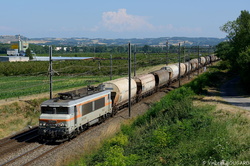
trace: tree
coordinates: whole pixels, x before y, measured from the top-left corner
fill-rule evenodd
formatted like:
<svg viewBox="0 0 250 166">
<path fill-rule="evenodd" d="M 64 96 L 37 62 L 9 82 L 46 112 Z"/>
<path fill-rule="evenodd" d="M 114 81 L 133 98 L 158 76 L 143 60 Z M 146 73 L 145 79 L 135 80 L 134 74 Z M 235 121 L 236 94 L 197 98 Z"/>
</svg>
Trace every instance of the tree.
<svg viewBox="0 0 250 166">
<path fill-rule="evenodd" d="M 237 58 L 237 63 L 241 66 L 240 69 L 241 69 L 240 72 L 241 77 L 242 81 L 242 83 L 246 86 L 244 86 L 249 93 L 250 91 L 250 86 L 249 88 L 250 79 L 249 75 L 250 71 L 250 48 L 249 46 L 246 50 L 246 51 L 241 52 L 239 55 L 238 60 Z"/>
<path fill-rule="evenodd" d="M 250 43 L 250 14 L 248 11 L 244 10 L 245 11 L 241 11 L 241 15 L 234 21 L 230 22 L 230 20 L 226 25 L 225 23 L 224 28 L 229 35 L 228 36 L 232 43 L 233 44 L 235 45 L 235 48 L 238 52 L 245 51 L 247 47 Z"/>
<path fill-rule="evenodd" d="M 230 42 L 226 43 L 220 43 L 217 47 L 217 51 L 218 55 L 224 59 L 229 61 L 233 69 L 237 69 L 237 71 L 239 71 L 242 78 L 243 83 L 247 86 L 250 82 L 250 76 L 249 78 L 250 69 L 250 14 L 247 10 L 243 10 L 238 18 L 234 21 L 230 21 L 225 24 L 221 27 L 221 30 L 229 34 L 227 36 Z"/>
<path fill-rule="evenodd" d="M 216 47 L 216 52 L 215 52 L 218 56 L 220 59 L 225 60 L 229 60 L 227 59 L 232 57 L 227 56 L 231 53 L 229 52 L 232 52 L 233 47 L 231 45 L 229 41 L 227 41 L 219 43 Z"/>
<path fill-rule="evenodd" d="M 0 44 L 0 54 L 6 54 L 8 49 L 10 48 L 10 44 Z"/>
<path fill-rule="evenodd" d="M 25 53 L 27 57 L 29 57 L 30 60 L 34 59 L 33 58 L 30 48 L 26 49 L 26 52 Z"/>
<path fill-rule="evenodd" d="M 240 52 L 246 51 L 247 48 L 250 44 L 250 14 L 248 11 L 244 10 L 242 12 L 241 10 L 241 15 L 234 21 L 229 21 L 221 27 L 221 30 L 229 34 L 226 36 L 228 37 L 230 46 L 232 47 L 232 50 L 230 50 L 228 59 L 230 60 L 233 65 L 237 65 L 236 63 L 237 55 L 238 57 Z"/>
<path fill-rule="evenodd" d="M 228 55 L 224 58 L 230 61 L 232 67 L 234 68 L 238 68 L 239 66 L 239 64 L 237 62 L 237 57 L 238 59 L 240 53 L 246 51 L 247 48 L 250 44 L 250 14 L 248 11 L 244 10 L 242 10 L 240 15 L 237 19 L 233 21 L 229 21 L 220 28 L 220 29 L 228 34 L 227 36 L 229 40 L 229 42 L 228 43 L 231 48 L 230 48 L 227 53 Z M 221 44 L 217 47 L 221 48 L 225 46 L 226 45 Z M 219 54 L 218 54 L 219 56 L 221 55 Z"/>
<path fill-rule="evenodd" d="M 144 53 L 147 53 L 149 50 L 150 46 L 148 45 L 144 45 L 142 49 Z"/>
</svg>

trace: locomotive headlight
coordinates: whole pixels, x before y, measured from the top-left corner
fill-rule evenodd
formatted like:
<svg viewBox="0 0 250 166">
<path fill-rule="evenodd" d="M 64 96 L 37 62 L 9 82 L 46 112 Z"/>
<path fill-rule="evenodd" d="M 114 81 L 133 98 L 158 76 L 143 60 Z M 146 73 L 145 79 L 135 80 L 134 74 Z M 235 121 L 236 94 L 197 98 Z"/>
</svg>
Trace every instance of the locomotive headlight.
<svg viewBox="0 0 250 166">
<path fill-rule="evenodd" d="M 55 125 L 58 127 L 64 127 L 66 125 L 63 123 L 59 123 Z"/>
<path fill-rule="evenodd" d="M 67 123 L 62 123 L 62 127 L 67 127 L 68 126 Z"/>
<path fill-rule="evenodd" d="M 39 125 L 41 126 L 45 126 L 47 124 L 43 122 L 40 122 Z"/>
</svg>

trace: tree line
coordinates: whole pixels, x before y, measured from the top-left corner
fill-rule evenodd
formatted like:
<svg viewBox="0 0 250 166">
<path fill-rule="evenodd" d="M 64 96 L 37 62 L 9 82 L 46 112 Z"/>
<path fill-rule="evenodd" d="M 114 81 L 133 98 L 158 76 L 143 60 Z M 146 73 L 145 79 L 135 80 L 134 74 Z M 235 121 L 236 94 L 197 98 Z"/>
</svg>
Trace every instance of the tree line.
<svg viewBox="0 0 250 166">
<path fill-rule="evenodd" d="M 52 45 L 53 51 L 57 47 L 61 48 L 54 53 L 127 53 L 128 51 L 128 45 L 104 45 L 96 44 L 96 45 L 76 46 L 59 45 L 59 46 Z M 155 46 L 146 45 L 142 46 L 132 46 L 132 51 L 135 52 L 154 53 L 166 52 L 166 45 L 165 47 L 159 46 Z M 48 53 L 48 46 L 45 46 L 30 44 L 30 48 L 37 54 L 43 54 Z M 171 45 L 170 44 L 169 49 L 175 49 L 178 47 Z"/>
<path fill-rule="evenodd" d="M 71 46 L 61 45 L 57 46 L 55 45 L 51 45 L 54 51 L 52 52 L 60 54 L 67 53 L 128 53 L 128 45 L 97 45 L 77 46 Z M 156 46 L 146 45 L 142 46 L 132 45 L 132 52 L 149 53 L 163 53 L 168 51 L 169 52 L 178 52 L 178 46 L 174 45 L 169 45 L 168 48 L 165 46 Z M 31 50 L 38 55 L 41 54 L 48 54 L 49 46 L 47 45 L 43 45 L 29 44 L 29 51 L 31 51 Z M 8 49 L 10 49 L 10 44 L 4 44 L 0 43 L 0 54 L 6 54 Z M 197 47 L 198 46 L 186 46 L 187 49 L 194 49 L 194 51 Z M 209 49 L 213 50 L 213 47 L 207 47 L 207 49 Z M 58 50 L 56 50 L 56 46 L 57 47 L 61 48 Z M 184 46 L 185 45 L 181 46 L 184 47 Z"/>
</svg>

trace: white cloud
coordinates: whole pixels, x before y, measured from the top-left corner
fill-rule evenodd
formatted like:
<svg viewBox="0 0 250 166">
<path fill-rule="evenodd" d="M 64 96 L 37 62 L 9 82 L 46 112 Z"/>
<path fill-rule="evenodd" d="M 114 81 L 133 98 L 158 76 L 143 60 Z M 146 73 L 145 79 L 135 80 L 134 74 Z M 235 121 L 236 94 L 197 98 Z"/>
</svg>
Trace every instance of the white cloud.
<svg viewBox="0 0 250 166">
<path fill-rule="evenodd" d="M 141 30 L 153 29 L 154 28 L 151 24 L 147 22 L 145 18 L 140 16 L 132 15 L 127 14 L 127 13 L 126 9 L 118 9 L 118 11 L 116 12 L 108 11 L 110 12 L 104 12 L 102 16 L 102 23 L 106 29 L 116 32 L 132 31 Z"/>
<path fill-rule="evenodd" d="M 108 11 L 102 13 L 102 22 L 100 22 L 96 25 L 87 25 L 89 26 L 83 25 L 75 26 L 65 25 L 58 28 L 52 27 L 49 29 L 49 33 L 59 33 L 60 35 L 65 34 L 69 36 L 87 36 L 85 37 L 91 36 L 100 37 L 104 36 L 110 38 L 109 36 L 124 37 L 128 38 L 129 37 L 148 37 L 171 36 L 195 36 L 201 34 L 202 30 L 201 28 L 192 27 L 184 26 L 186 25 L 181 26 L 177 26 L 169 22 L 171 21 L 165 20 L 167 22 L 162 22 L 162 25 L 153 25 L 148 21 L 149 17 L 141 16 L 134 15 L 128 14 L 126 9 L 119 9 L 116 11 Z M 156 17 L 152 19 L 157 19 Z M 1 25 L 0 28 L 1 30 Z"/>
<path fill-rule="evenodd" d="M 177 27 L 172 24 L 168 24 L 157 26 L 152 24 L 148 22 L 146 17 L 128 14 L 126 9 L 118 9 L 118 11 L 112 11 L 104 12 L 102 15 L 102 26 L 106 29 L 113 32 L 138 32 L 138 33 L 142 32 L 146 32 L 152 34 L 162 34 L 162 36 L 174 34 L 175 35 L 182 35 L 196 33 L 200 33 L 202 32 L 201 28 L 189 27 L 184 26 L 178 27 Z M 94 30 L 99 30 L 101 29 L 95 27 Z"/>
</svg>

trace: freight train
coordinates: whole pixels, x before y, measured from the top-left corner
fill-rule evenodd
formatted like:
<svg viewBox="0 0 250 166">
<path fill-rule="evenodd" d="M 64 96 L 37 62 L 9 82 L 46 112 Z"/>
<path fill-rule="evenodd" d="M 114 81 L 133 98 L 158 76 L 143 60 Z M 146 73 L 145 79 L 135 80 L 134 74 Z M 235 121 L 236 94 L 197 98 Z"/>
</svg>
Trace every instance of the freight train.
<svg viewBox="0 0 250 166">
<path fill-rule="evenodd" d="M 64 93 L 59 93 L 57 98 L 54 98 L 46 101 L 41 104 L 41 114 L 39 120 L 39 128 L 38 133 L 41 139 L 49 141 L 66 140 L 73 138 L 90 126 L 101 123 L 106 119 L 116 114 L 118 110 L 122 109 L 128 105 L 128 92 L 129 94 L 128 85 L 129 83 L 128 78 L 120 78 L 114 80 L 105 82 L 96 87 L 90 87 L 75 91 Z M 143 98 L 152 94 L 164 86 L 168 86 L 173 82 L 179 79 L 179 76 L 183 77 L 190 73 L 219 59 L 215 55 L 209 55 L 211 56 L 201 57 L 196 59 L 192 59 L 188 62 L 184 63 L 180 63 L 180 69 L 178 63 L 167 65 L 159 70 L 151 72 L 147 74 L 136 76 L 131 79 L 131 100 L 132 104 L 138 102 Z"/>
</svg>

